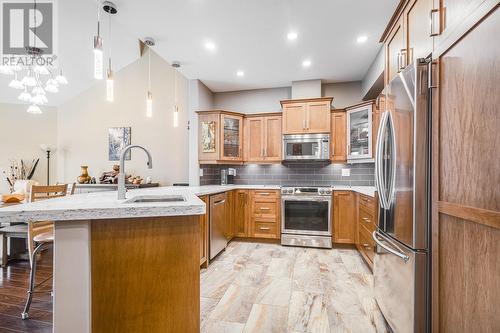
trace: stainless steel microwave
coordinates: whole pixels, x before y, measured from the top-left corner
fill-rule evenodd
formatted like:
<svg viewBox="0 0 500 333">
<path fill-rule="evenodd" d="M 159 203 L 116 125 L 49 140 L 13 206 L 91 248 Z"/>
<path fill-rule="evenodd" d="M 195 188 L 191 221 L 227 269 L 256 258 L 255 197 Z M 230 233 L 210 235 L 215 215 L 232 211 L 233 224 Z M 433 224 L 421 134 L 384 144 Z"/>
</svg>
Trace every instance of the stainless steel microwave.
<svg viewBox="0 0 500 333">
<path fill-rule="evenodd" d="M 330 138 L 329 134 L 299 134 L 295 135 L 283 135 L 283 160 L 329 160 L 330 148 Z"/>
</svg>

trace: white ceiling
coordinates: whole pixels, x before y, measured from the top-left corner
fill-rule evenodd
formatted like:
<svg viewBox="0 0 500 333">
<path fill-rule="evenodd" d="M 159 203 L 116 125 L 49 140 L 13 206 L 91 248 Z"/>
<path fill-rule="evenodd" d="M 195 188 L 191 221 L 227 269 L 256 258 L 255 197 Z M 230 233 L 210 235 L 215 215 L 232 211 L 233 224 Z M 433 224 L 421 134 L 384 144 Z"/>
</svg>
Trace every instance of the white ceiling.
<svg viewBox="0 0 500 333">
<path fill-rule="evenodd" d="M 168 61 L 180 61 L 182 65 L 180 71 L 187 77 L 200 79 L 214 92 L 289 86 L 294 80 L 321 79 L 327 82 L 353 81 L 362 79 L 380 47 L 378 40 L 399 0 L 216 0 L 115 0 L 119 12 L 113 20 L 113 66 L 115 71 L 129 64 L 138 58 L 138 38 L 150 36 L 156 39 L 155 51 Z M 96 0 L 57 0 L 59 15 L 59 58 L 70 83 L 56 95 L 49 95 L 50 105 L 58 105 L 96 83 L 92 76 L 92 37 L 95 33 L 96 19 Z M 0 75 L 0 102 L 16 102 L 17 91 L 7 87 L 10 78 Z M 298 32 L 298 38 L 293 42 L 287 41 L 286 34 L 292 30 Z M 209 39 L 216 44 L 215 52 L 206 51 L 204 44 Z M 368 41 L 362 45 L 356 44 L 356 37 L 363 34 L 368 36 Z M 304 59 L 311 59 L 312 65 L 305 70 L 301 64 Z M 242 78 L 236 76 L 236 70 L 243 70 L 246 74 Z M 107 41 L 107 27 L 103 39 Z"/>
</svg>

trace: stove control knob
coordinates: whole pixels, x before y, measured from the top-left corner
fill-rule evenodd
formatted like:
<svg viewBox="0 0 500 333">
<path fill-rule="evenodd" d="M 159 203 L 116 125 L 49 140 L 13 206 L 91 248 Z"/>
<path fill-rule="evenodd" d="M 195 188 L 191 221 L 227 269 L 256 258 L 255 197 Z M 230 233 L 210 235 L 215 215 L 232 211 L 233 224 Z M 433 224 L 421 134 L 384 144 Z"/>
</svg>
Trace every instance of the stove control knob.
<svg viewBox="0 0 500 333">
<path fill-rule="evenodd" d="M 319 194 L 324 194 L 324 189 L 321 188 L 318 190 Z"/>
</svg>

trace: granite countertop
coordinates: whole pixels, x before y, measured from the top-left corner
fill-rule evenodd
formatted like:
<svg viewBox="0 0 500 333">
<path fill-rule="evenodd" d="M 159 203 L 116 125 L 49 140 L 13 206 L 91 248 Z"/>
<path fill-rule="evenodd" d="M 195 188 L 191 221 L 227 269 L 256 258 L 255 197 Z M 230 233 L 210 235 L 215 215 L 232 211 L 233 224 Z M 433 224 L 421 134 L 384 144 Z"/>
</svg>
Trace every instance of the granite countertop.
<svg viewBox="0 0 500 333">
<path fill-rule="evenodd" d="M 77 220 L 144 217 L 196 215 L 204 214 L 206 210 L 205 204 L 197 197 L 201 195 L 209 195 L 237 189 L 260 189 L 279 190 L 282 186 L 274 185 L 206 185 L 204 186 L 174 187 L 162 187 L 132 190 L 127 192 L 127 200 L 118 200 L 116 191 L 101 192 L 77 194 L 70 196 L 0 208 L 0 223 L 9 222 L 43 221 L 43 220 L 60 221 Z M 150 195 L 159 196 L 177 195 L 184 197 L 186 201 L 178 202 L 124 203 L 124 201 L 137 197 Z M 374 197 L 375 187 L 371 186 L 332 186 L 333 190 L 350 190 Z"/>
<path fill-rule="evenodd" d="M 7 222 L 20 222 L 49 220 L 58 222 L 60 221 L 77 220 L 144 217 L 203 215 L 206 211 L 205 205 L 189 188 L 175 187 L 160 187 L 156 188 L 140 189 L 128 191 L 126 200 L 117 200 L 117 191 L 78 194 L 42 201 L 11 206 L 0 208 L 0 223 Z M 185 201 L 175 202 L 124 203 L 134 197 L 147 196 L 149 195 L 158 196 L 167 196 L 174 195 L 184 197 Z"/>
</svg>

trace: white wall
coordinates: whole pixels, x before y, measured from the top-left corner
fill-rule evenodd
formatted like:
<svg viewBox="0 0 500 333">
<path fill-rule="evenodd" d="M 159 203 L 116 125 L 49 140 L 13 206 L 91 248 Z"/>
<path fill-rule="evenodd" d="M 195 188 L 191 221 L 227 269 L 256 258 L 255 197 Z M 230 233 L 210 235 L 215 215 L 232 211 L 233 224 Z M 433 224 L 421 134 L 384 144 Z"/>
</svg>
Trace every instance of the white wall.
<svg viewBox="0 0 500 333">
<path fill-rule="evenodd" d="M 81 165 L 88 165 L 91 176 L 98 178 L 102 172 L 111 170 L 113 164 L 118 162 L 108 160 L 108 127 L 131 127 L 131 140 L 133 144 L 143 145 L 151 152 L 153 159 L 153 170 L 147 169 L 145 153 L 139 150 L 132 150 L 132 160 L 126 162 L 126 173 L 144 177 L 150 176 L 164 186 L 176 182 L 186 182 L 188 178 L 188 133 L 187 129 L 188 113 L 188 81 L 178 72 L 177 77 L 179 113 L 179 127 L 173 128 L 174 82 L 174 69 L 152 51 L 151 62 L 153 105 L 153 118 L 146 118 L 147 64 L 147 51 L 144 57 L 115 73 L 115 101 L 110 103 L 105 100 L 105 81 L 99 82 L 79 95 L 60 106 L 58 114 L 58 181 L 73 182 L 79 174 Z"/>
<path fill-rule="evenodd" d="M 214 108 L 214 94 L 200 81 L 196 79 L 189 80 L 189 120 L 190 124 L 189 137 L 189 184 L 193 186 L 199 185 L 198 147 L 198 116 L 196 111 L 203 110 L 209 110 Z"/>
<path fill-rule="evenodd" d="M 278 88 L 262 89 L 215 93 L 214 96 L 214 108 L 244 113 L 281 112 L 280 100 L 291 99 L 291 87 L 284 87 L 282 88 Z"/>
<path fill-rule="evenodd" d="M 382 46 L 374 60 L 370 66 L 365 76 L 362 81 L 362 94 L 364 98 L 366 98 L 371 89 L 377 84 L 380 79 L 381 75 L 383 75 L 385 67 L 384 63 L 385 59 L 384 51 L 384 47 Z M 377 85 L 376 89 L 381 90 Z M 383 90 L 383 81 L 381 87 Z M 378 92 L 374 91 L 375 95 Z"/>
<path fill-rule="evenodd" d="M 42 107 L 43 114 L 38 115 L 30 114 L 26 112 L 28 106 L 21 104 L 8 104 L 0 103 L 0 170 L 7 169 L 10 165 L 9 161 L 13 159 L 17 159 L 30 160 L 40 158 L 40 160 L 33 179 L 45 185 L 46 181 L 47 166 L 46 153 L 40 149 L 40 144 L 49 144 L 55 146 L 57 142 L 57 110 L 53 107 Z M 53 153 L 51 160 L 51 183 L 55 183 L 56 157 Z"/>
<path fill-rule="evenodd" d="M 315 80 L 292 81 L 292 99 L 315 98 L 322 97 L 322 83 L 320 79 Z"/>
<path fill-rule="evenodd" d="M 361 102 L 363 97 L 361 87 L 361 81 L 355 81 L 353 82 L 348 82 L 336 83 L 324 84 L 322 88 L 323 92 L 322 95 L 326 97 L 334 97 L 332 105 L 336 108 L 343 108 Z"/>
</svg>

